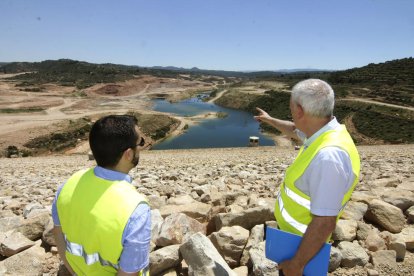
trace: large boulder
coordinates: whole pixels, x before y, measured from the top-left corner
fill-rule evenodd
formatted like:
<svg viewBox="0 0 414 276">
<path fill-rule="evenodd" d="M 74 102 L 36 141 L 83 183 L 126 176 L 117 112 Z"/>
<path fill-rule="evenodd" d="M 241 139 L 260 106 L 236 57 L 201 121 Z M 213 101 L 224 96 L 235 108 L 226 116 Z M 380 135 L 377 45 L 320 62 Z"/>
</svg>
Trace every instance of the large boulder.
<svg viewBox="0 0 414 276">
<path fill-rule="evenodd" d="M 24 235 L 29 239 L 32 240 L 36 240 L 42 237 L 42 235 L 49 223 L 51 219 L 50 214 L 43 212 L 27 219 L 23 220 L 21 225 L 20 226 L 16 228 L 16 231 L 20 232 Z"/>
<path fill-rule="evenodd" d="M 405 222 L 405 218 L 401 209 L 383 201 L 375 199 L 370 202 L 368 210 L 365 217 L 368 221 L 378 224 L 386 230 L 393 233 L 399 233 L 403 229 Z"/>
<path fill-rule="evenodd" d="M 395 189 L 391 189 L 383 192 L 383 194 L 381 198 L 386 202 L 401 209 L 403 211 L 407 210 L 410 207 L 414 205 L 414 193 L 409 191 L 403 191 Z"/>
<path fill-rule="evenodd" d="M 238 225 L 244 228 L 249 230 L 255 226 L 259 224 L 263 224 L 267 221 L 274 220 L 273 208 L 267 207 L 259 207 L 251 208 L 239 213 L 221 213 L 214 217 L 217 231 L 218 230 L 225 226 L 231 226 Z"/>
<path fill-rule="evenodd" d="M 210 239 L 216 248 L 223 257 L 227 263 L 231 267 L 235 267 L 239 266 L 242 253 L 245 246 L 249 237 L 249 231 L 239 226 L 233 226 L 231 227 L 223 227 L 217 232 L 215 232 L 210 235 Z"/>
<path fill-rule="evenodd" d="M 181 263 L 182 259 L 179 253 L 179 249 L 180 245 L 170 245 L 157 250 L 150 253 L 150 275 L 157 275 L 161 272 L 177 266 Z"/>
<path fill-rule="evenodd" d="M 358 221 L 362 220 L 368 208 L 368 205 L 362 202 L 349 201 L 345 208 L 341 218 L 345 220 L 353 220 Z"/>
<path fill-rule="evenodd" d="M 45 228 L 45 229 L 42 234 L 42 241 L 51 246 L 56 246 L 56 243 L 55 238 L 53 232 L 54 224 L 52 219 L 51 219 Z"/>
<path fill-rule="evenodd" d="M 177 205 L 169 204 L 165 205 L 160 208 L 160 212 L 162 216 L 164 218 L 174 213 L 181 213 L 185 214 L 190 217 L 195 219 L 200 222 L 207 222 L 209 219 L 209 215 L 211 208 L 212 208 L 210 204 L 203 203 L 201 202 L 195 201 L 190 203 Z"/>
<path fill-rule="evenodd" d="M 332 246 L 331 248 L 330 255 L 330 260 L 329 264 L 328 271 L 331 272 L 335 271 L 340 265 L 342 260 L 342 256 L 341 251 L 337 248 Z"/>
<path fill-rule="evenodd" d="M 206 231 L 205 226 L 196 220 L 191 218 L 184 214 L 178 213 L 174 213 L 165 219 L 162 225 L 156 241 L 156 246 L 166 246 L 176 244 L 180 244 L 184 242 L 189 237 L 193 234 L 199 232 L 205 233 Z"/>
<path fill-rule="evenodd" d="M 412 206 L 406 210 L 405 213 L 407 217 L 409 223 L 414 223 L 414 206 Z"/>
<path fill-rule="evenodd" d="M 242 254 L 242 256 L 240 262 L 241 265 L 248 265 L 249 263 L 250 257 L 249 250 L 253 247 L 257 245 L 264 240 L 264 226 L 265 225 L 261 224 L 253 227 L 251 231 L 246 245 Z"/>
<path fill-rule="evenodd" d="M 157 239 L 162 225 L 164 221 L 158 209 L 154 209 L 156 210 L 151 210 L 151 241 L 155 244 Z"/>
<path fill-rule="evenodd" d="M 401 231 L 400 236 L 405 242 L 406 245 L 406 249 L 411 251 L 414 250 L 414 226 L 412 225 L 408 226 L 410 227 L 405 228 Z"/>
<path fill-rule="evenodd" d="M 357 221 L 353 220 L 342 220 L 342 219 L 338 221 L 335 229 L 332 236 L 333 240 L 340 241 L 352 241 L 355 239 L 357 231 L 357 227 L 358 227 Z"/>
<path fill-rule="evenodd" d="M 278 268 L 277 263 L 274 262 L 266 258 L 265 253 L 265 242 L 261 242 L 256 246 L 252 248 L 249 250 L 249 254 L 251 258 L 252 265 L 253 275 L 258 276 L 275 276 L 279 275 L 279 272 Z"/>
<path fill-rule="evenodd" d="M 32 241 L 28 239 L 22 234 L 18 232 L 9 232 L 0 243 L 0 254 L 6 257 L 9 257 L 14 255 L 36 244 Z"/>
<path fill-rule="evenodd" d="M 18 227 L 22 224 L 23 220 L 21 217 L 13 215 L 14 216 L 2 217 L 0 219 L 0 232 L 6 232 L 10 230 L 12 230 Z"/>
<path fill-rule="evenodd" d="M 36 245 L 29 248 L 0 262 L 0 275 L 42 275 L 43 271 L 43 262 L 46 258 L 46 254 L 43 248 Z"/>
<path fill-rule="evenodd" d="M 387 249 L 385 241 L 376 231 L 372 230 L 373 231 L 370 231 L 365 241 L 365 247 L 370 251 L 374 252 Z"/>
<path fill-rule="evenodd" d="M 189 237 L 187 241 L 180 246 L 180 251 L 189 268 L 189 275 L 204 275 L 209 276 L 220 275 L 224 275 L 237 276 L 231 269 L 211 242 L 206 236 L 200 233 L 196 233 Z"/>
<path fill-rule="evenodd" d="M 339 243 L 338 248 L 340 251 L 342 256 L 341 265 L 341 266 L 350 268 L 354 267 L 358 265 L 360 266 L 364 266 L 368 263 L 369 259 L 368 255 L 362 247 L 356 242 L 342 241 L 343 242 Z"/>
<path fill-rule="evenodd" d="M 386 266 L 394 270 L 397 270 L 398 268 L 396 261 L 396 252 L 393 250 L 379 250 L 381 251 L 373 252 L 371 255 L 374 268 L 381 268 L 382 266 Z"/>
</svg>

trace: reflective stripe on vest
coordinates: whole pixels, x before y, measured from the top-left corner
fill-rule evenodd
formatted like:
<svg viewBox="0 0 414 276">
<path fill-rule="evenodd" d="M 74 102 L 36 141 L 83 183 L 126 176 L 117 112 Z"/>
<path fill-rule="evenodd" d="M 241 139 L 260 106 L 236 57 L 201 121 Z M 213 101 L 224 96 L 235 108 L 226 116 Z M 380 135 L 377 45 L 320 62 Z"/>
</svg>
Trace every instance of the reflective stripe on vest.
<svg viewBox="0 0 414 276">
<path fill-rule="evenodd" d="M 289 215 L 289 214 L 284 207 L 283 201 L 280 194 L 278 192 L 277 199 L 279 203 L 279 208 L 282 215 L 285 220 L 286 221 L 300 232 L 303 234 L 306 232 L 307 227 L 308 226 L 304 224 L 299 222 Z M 287 196 L 289 197 L 297 203 L 306 208 L 310 211 L 310 201 L 302 197 L 284 185 L 284 190 Z M 340 213 L 343 211 L 348 202 L 347 202 L 340 208 Z"/>
<path fill-rule="evenodd" d="M 284 187 L 285 192 L 287 196 L 288 196 L 294 201 L 304 207 L 310 210 L 310 203 L 311 203 L 309 199 L 304 198 L 296 193 L 290 189 L 285 185 L 283 185 Z"/>
<path fill-rule="evenodd" d="M 103 266 L 110 266 L 117 270 L 119 269 L 119 266 L 103 259 L 98 253 L 87 254 L 82 246 L 82 245 L 72 242 L 69 241 L 65 234 L 66 250 L 71 254 L 77 256 L 82 257 L 87 265 L 91 265 L 97 262 L 98 262 Z"/>
<path fill-rule="evenodd" d="M 287 222 L 296 229 L 303 234 L 306 232 L 307 227 L 308 226 L 299 222 L 289 215 L 289 214 L 284 207 L 283 201 L 279 193 L 278 199 L 280 210 L 281 213 L 286 222 Z"/>
</svg>

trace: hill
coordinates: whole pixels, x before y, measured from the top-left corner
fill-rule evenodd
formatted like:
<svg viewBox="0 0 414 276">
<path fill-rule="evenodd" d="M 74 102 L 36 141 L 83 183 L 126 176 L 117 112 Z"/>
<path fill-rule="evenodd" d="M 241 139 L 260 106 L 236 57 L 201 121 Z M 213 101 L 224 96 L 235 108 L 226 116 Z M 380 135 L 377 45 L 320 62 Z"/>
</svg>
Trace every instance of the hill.
<svg viewBox="0 0 414 276">
<path fill-rule="evenodd" d="M 13 77 L 13 79 L 21 81 L 21 86 L 28 86 L 49 83 L 54 83 L 66 86 L 75 86 L 79 89 L 86 88 L 99 83 L 112 83 L 131 79 L 136 75 L 148 74 L 163 77 L 174 77 L 179 74 L 172 71 L 157 69 L 147 69 L 136 66 L 131 66 L 112 64 L 96 64 L 67 59 L 49 60 L 39 62 L 30 63 L 24 62 L 18 62 L 10 63 L 0 67 L 0 72 L 7 73 L 11 73 L 30 72 Z"/>
</svg>

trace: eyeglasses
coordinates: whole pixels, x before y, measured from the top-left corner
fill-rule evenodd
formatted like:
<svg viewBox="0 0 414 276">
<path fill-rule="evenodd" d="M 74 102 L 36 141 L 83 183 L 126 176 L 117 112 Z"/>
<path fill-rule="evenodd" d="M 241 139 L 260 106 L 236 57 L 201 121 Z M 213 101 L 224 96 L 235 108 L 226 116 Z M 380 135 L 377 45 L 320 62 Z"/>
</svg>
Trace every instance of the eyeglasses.
<svg viewBox="0 0 414 276">
<path fill-rule="evenodd" d="M 145 144 L 145 140 L 141 135 L 139 143 L 135 145 L 137 146 L 135 147 L 143 147 Z"/>
</svg>

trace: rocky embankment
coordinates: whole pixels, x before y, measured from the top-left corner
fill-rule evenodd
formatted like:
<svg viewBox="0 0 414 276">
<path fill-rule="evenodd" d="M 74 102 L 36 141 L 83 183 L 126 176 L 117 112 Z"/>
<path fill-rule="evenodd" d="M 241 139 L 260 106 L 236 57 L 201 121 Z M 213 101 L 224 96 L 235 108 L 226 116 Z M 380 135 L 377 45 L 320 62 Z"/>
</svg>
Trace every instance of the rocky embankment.
<svg viewBox="0 0 414 276">
<path fill-rule="evenodd" d="M 177 151 L 148 151 L 142 153 L 139 167 L 131 172 L 138 190 L 148 196 L 152 209 L 152 235 L 150 265 L 151 275 L 254 275 L 277 275 L 276 264 L 264 259 L 264 227 L 275 225 L 273 212 L 276 190 L 282 181 L 285 170 L 296 154 L 294 150 L 271 147 L 257 148 L 213 149 Z M 412 275 L 414 270 L 414 145 L 398 146 L 371 146 L 359 147 L 362 160 L 361 180 L 334 233 L 330 265 L 330 275 Z M 28 158 L 0 159 L 0 275 L 56 275 L 60 268 L 60 275 L 64 275 L 64 269 L 60 267 L 54 240 L 51 232 L 52 226 L 50 208 L 56 189 L 76 170 L 95 165 L 85 155 Z"/>
</svg>

